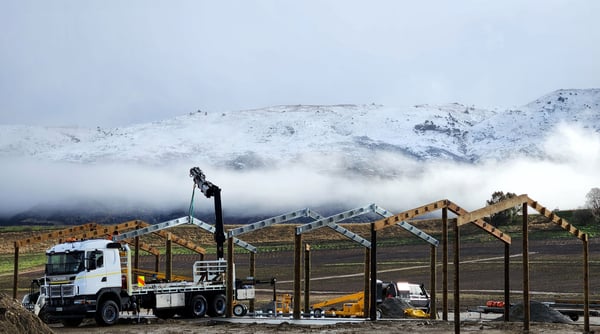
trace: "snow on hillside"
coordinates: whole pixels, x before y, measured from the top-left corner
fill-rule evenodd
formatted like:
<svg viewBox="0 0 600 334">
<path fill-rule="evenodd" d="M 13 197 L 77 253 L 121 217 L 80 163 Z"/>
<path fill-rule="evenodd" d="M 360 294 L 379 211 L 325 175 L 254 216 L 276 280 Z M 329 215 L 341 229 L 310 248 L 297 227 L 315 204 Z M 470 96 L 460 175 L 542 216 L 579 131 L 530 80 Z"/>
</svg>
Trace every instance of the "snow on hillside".
<svg viewBox="0 0 600 334">
<path fill-rule="evenodd" d="M 516 155 L 542 158 L 544 154 L 542 143 L 558 123 L 565 122 L 600 131 L 600 89 L 555 91 L 524 106 L 508 109 L 484 109 L 457 103 L 438 106 L 422 105 L 401 108 L 376 105 L 292 105 L 219 113 L 199 111 L 171 119 L 113 129 L 59 128 L 0 125 L 0 157 L 32 157 L 36 159 L 80 163 L 115 162 L 135 162 L 160 165 L 167 161 L 201 161 L 233 169 L 252 169 L 285 164 L 296 160 L 337 156 L 345 162 L 343 168 L 353 170 L 367 170 L 372 153 L 387 153 L 418 160 L 434 160 L 468 162 L 479 162 L 491 159 L 499 160 Z"/>
<path fill-rule="evenodd" d="M 279 214 L 300 208 L 348 209 L 374 202 L 391 211 L 407 209 L 447 197 L 469 210 L 481 207 L 492 192 L 500 190 L 528 194 L 548 207 L 576 208 L 582 205 L 590 188 L 600 186 L 600 89 L 555 91 L 521 107 L 487 109 L 458 103 L 401 107 L 374 105 L 293 105 L 227 112 L 195 112 L 170 119 L 118 128 L 69 128 L 0 125 L 1 200 L 0 217 L 13 215 L 18 222 L 28 218 L 75 217 L 82 222 L 105 217 L 128 219 L 159 217 L 168 212 L 185 212 L 189 203 L 190 180 L 187 173 L 190 167 L 200 166 L 214 182 L 224 189 L 227 214 L 243 217 Z M 211 202 L 198 200 L 195 207 L 209 216 Z"/>
</svg>

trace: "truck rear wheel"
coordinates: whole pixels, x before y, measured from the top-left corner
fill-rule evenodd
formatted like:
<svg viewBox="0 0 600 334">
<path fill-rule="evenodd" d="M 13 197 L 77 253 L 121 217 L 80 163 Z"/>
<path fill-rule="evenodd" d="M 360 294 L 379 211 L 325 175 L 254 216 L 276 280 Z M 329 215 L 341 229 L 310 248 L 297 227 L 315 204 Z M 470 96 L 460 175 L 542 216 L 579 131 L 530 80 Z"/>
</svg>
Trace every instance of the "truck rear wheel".
<svg viewBox="0 0 600 334">
<path fill-rule="evenodd" d="M 313 312 L 315 318 L 319 318 L 322 317 L 322 309 L 318 308 L 314 310 L 314 314 Z"/>
<path fill-rule="evenodd" d="M 219 294 L 214 296 L 213 295 L 208 312 L 209 315 L 213 317 L 222 316 L 225 314 L 226 308 L 226 299 L 224 295 L 223 294 Z"/>
<path fill-rule="evenodd" d="M 193 318 L 197 318 L 204 317 L 207 311 L 208 305 L 208 304 L 204 296 L 200 295 L 195 295 L 191 300 L 187 310 L 186 315 Z"/>
<path fill-rule="evenodd" d="M 100 306 L 96 313 L 95 319 L 97 324 L 101 326 L 108 326 L 113 325 L 118 322 L 119 316 L 119 309 L 116 303 L 112 300 L 105 300 Z"/>
</svg>

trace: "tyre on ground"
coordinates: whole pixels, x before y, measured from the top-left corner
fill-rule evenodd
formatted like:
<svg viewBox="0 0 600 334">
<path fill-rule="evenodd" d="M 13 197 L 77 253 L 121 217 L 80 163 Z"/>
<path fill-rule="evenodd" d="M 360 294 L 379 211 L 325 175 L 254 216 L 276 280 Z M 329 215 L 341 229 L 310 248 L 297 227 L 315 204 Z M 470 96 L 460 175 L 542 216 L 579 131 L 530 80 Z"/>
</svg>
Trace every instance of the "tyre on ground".
<svg viewBox="0 0 600 334">
<path fill-rule="evenodd" d="M 226 300 L 225 295 L 221 294 L 218 294 L 212 297 L 208 311 L 209 316 L 214 317 L 224 316 L 226 309 Z"/>
<path fill-rule="evenodd" d="M 207 312 L 208 306 L 208 304 L 204 296 L 200 295 L 196 295 L 191 299 L 190 303 L 187 308 L 186 316 L 190 317 L 191 318 L 197 318 L 204 317 Z"/>
<path fill-rule="evenodd" d="M 112 300 L 108 299 L 108 300 L 103 301 L 96 313 L 95 319 L 97 324 L 101 326 L 108 326 L 113 325 L 118 322 L 119 316 L 119 308 L 116 302 Z"/>
<path fill-rule="evenodd" d="M 236 316 L 245 316 L 247 313 L 248 309 L 246 305 L 242 304 L 235 304 L 233 308 L 233 314 Z"/>
</svg>

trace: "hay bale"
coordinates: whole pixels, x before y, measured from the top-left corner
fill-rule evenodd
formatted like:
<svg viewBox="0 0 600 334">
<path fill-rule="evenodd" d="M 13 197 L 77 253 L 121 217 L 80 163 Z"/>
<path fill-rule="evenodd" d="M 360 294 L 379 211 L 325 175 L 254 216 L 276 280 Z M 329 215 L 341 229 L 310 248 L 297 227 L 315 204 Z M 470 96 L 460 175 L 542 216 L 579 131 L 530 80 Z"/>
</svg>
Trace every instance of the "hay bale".
<svg viewBox="0 0 600 334">
<path fill-rule="evenodd" d="M 46 334 L 52 334 L 53 332 L 41 319 L 31 312 L 26 309 L 16 300 L 3 293 L 0 293 L 0 333 L 13 334 L 17 333 Z"/>
<path fill-rule="evenodd" d="M 564 315 L 558 311 L 542 303 L 534 301 L 530 301 L 530 320 L 533 322 L 562 323 L 570 324 L 574 322 L 570 318 Z M 522 302 L 518 304 L 514 305 L 510 308 L 509 316 L 511 321 L 522 321 L 524 318 L 524 306 Z"/>
</svg>

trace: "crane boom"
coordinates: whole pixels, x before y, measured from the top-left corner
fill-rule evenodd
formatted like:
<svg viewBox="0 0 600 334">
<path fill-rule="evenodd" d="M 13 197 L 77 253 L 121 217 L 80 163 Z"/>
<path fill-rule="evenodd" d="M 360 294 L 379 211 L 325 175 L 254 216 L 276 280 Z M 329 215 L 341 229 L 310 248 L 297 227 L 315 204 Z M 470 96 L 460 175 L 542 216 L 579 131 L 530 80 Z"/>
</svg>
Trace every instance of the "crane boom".
<svg viewBox="0 0 600 334">
<path fill-rule="evenodd" d="M 217 259 L 224 259 L 224 243 L 226 239 L 224 231 L 224 226 L 222 214 L 221 195 L 221 189 L 209 181 L 206 180 L 205 174 L 201 171 L 199 167 L 194 167 L 190 169 L 190 177 L 192 177 L 195 184 L 207 198 L 214 197 L 215 217 L 215 231 L 214 236 L 217 247 Z"/>
</svg>

